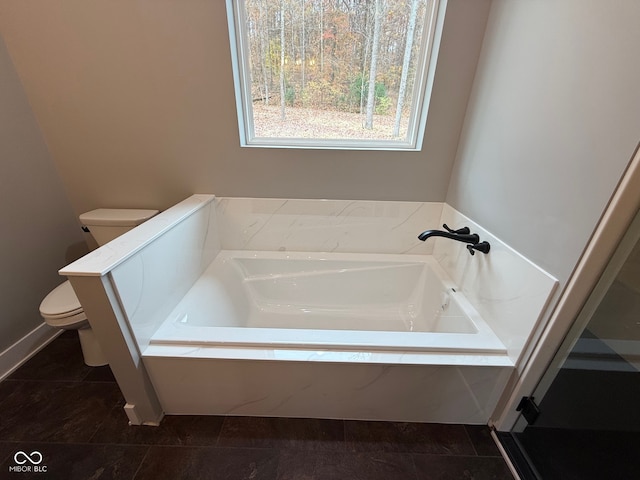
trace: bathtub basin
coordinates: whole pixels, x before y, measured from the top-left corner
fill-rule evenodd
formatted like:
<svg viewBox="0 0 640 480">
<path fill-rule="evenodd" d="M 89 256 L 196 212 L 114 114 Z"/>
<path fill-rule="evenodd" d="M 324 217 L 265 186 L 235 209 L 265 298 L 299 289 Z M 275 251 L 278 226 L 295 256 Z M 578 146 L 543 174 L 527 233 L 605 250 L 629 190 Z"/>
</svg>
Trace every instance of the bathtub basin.
<svg viewBox="0 0 640 480">
<path fill-rule="evenodd" d="M 406 351 L 505 354 L 505 347 L 432 257 L 421 255 L 321 253 L 297 252 L 261 252 L 222 250 L 151 338 L 150 345 L 193 345 L 215 347 L 310 348 L 366 349 L 376 351 Z"/>
</svg>

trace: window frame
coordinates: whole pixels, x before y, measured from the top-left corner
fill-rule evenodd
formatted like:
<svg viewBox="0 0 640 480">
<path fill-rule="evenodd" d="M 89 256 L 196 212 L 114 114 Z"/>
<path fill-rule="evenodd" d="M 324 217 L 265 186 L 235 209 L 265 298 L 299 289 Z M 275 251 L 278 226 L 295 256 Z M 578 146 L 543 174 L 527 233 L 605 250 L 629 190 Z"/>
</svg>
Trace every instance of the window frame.
<svg viewBox="0 0 640 480">
<path fill-rule="evenodd" d="M 312 149 L 397 151 L 422 151 L 424 135 L 427 122 L 446 10 L 448 0 L 430 0 L 430 10 L 420 48 L 420 56 L 422 60 L 417 62 L 411 106 L 411 114 L 405 140 L 337 139 L 330 139 L 271 137 L 254 137 L 254 122 L 251 89 L 251 73 L 248 56 L 244 53 L 250 51 L 248 37 L 244 32 L 247 24 L 244 4 L 244 0 L 225 0 L 229 35 L 237 115 L 241 147 Z"/>
</svg>

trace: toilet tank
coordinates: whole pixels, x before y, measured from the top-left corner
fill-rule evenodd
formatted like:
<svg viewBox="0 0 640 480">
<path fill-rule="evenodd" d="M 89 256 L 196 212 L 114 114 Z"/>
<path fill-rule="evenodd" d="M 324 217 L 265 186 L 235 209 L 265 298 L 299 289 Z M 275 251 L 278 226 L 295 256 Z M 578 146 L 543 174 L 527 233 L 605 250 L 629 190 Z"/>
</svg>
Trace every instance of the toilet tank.
<svg viewBox="0 0 640 480">
<path fill-rule="evenodd" d="M 114 239 L 157 214 L 159 210 L 135 209 L 106 209 L 102 208 L 81 214 L 79 218 L 82 224 L 87 227 L 89 231 L 100 247 Z"/>
</svg>

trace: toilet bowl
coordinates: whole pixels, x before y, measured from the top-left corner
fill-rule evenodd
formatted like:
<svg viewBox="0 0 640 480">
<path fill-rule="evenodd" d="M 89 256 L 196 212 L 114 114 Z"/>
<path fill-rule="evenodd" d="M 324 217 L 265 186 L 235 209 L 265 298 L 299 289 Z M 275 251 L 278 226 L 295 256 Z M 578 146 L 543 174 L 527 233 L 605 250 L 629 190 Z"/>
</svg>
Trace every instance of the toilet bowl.
<svg viewBox="0 0 640 480">
<path fill-rule="evenodd" d="M 43 300 L 40 305 L 40 314 L 48 325 L 65 330 L 78 330 L 79 337 L 85 363 L 90 366 L 101 366 L 109 364 L 92 330 L 89 325 L 87 318 L 77 297 L 69 281 L 65 281 L 49 293 Z"/>
<path fill-rule="evenodd" d="M 69 281 L 65 281 L 49 293 L 40 304 L 40 313 L 46 323 L 51 326 L 66 330 L 77 330 L 80 341 L 85 363 L 90 366 L 100 366 L 109 364 L 103 352 L 80 303 Z M 157 214 L 158 210 L 122 209 L 98 209 L 80 215 L 80 220 L 83 224 L 83 230 L 91 233 L 98 245 L 102 246 Z"/>
</svg>

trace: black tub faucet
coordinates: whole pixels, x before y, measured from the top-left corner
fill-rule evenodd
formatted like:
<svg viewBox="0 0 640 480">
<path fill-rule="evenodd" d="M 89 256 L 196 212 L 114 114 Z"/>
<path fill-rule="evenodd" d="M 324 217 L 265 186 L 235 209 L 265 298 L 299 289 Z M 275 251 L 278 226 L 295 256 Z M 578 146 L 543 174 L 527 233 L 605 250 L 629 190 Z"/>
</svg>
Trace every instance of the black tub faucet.
<svg viewBox="0 0 640 480">
<path fill-rule="evenodd" d="M 443 226 L 446 230 L 428 230 L 421 233 L 418 237 L 419 240 L 424 241 L 431 237 L 443 237 L 462 242 L 472 244 L 477 244 L 480 240 L 478 235 L 469 233 L 469 229 L 467 226 L 457 230 L 451 230 L 445 223 Z"/>
<path fill-rule="evenodd" d="M 487 241 L 480 242 L 479 235 L 470 233 L 470 229 L 468 227 L 464 227 L 454 230 L 444 224 L 443 225 L 444 230 L 428 230 L 421 233 L 418 237 L 419 240 L 424 241 L 431 237 L 443 237 L 447 238 L 468 244 L 467 248 L 470 254 L 474 255 L 476 251 L 486 254 L 490 252 L 490 245 Z"/>
</svg>

